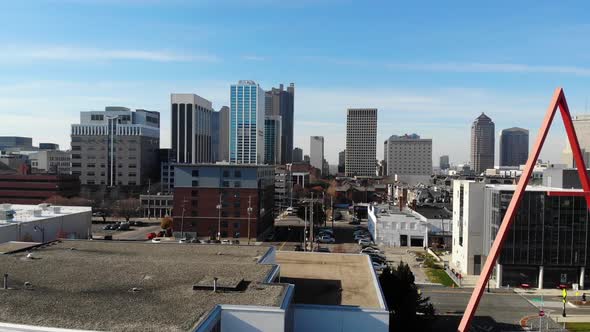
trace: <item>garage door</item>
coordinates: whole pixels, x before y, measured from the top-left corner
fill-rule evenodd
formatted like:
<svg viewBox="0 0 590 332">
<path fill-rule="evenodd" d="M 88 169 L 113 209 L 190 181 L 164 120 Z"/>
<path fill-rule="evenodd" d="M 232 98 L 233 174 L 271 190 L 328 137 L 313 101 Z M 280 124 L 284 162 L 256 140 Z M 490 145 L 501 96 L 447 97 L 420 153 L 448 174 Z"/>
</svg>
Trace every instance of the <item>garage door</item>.
<svg viewBox="0 0 590 332">
<path fill-rule="evenodd" d="M 414 247 L 424 247 L 424 239 L 423 237 L 417 238 L 412 237 L 411 240 L 411 246 Z"/>
</svg>

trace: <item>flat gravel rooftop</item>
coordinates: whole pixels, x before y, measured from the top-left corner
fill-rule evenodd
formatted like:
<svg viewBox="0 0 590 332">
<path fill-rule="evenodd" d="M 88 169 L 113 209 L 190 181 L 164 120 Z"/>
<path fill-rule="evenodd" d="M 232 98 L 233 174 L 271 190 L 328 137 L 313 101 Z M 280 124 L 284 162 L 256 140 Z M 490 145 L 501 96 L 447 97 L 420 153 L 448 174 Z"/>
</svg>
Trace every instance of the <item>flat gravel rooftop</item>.
<svg viewBox="0 0 590 332">
<path fill-rule="evenodd" d="M 217 304 L 280 306 L 286 286 L 262 284 L 273 269 L 273 265 L 258 264 L 259 259 L 269 251 L 268 247 L 250 246 L 187 244 L 162 244 L 101 241 L 64 241 L 33 250 L 33 258 L 26 258 L 27 252 L 0 255 L 0 274 L 9 273 L 9 290 L 0 290 L 0 322 L 75 329 L 121 331 L 189 331 Z M 193 286 L 204 280 L 211 280 L 214 276 L 223 280 L 244 279 L 243 287 L 239 290 L 216 292 L 209 290 L 193 290 Z M 31 286 L 24 286 L 27 281 Z"/>
<path fill-rule="evenodd" d="M 366 308 L 384 308 L 380 301 L 381 295 L 380 289 L 376 282 L 373 270 L 367 255 L 328 253 L 278 251 L 276 257 L 277 262 L 281 269 L 281 282 L 291 283 L 295 285 L 294 301 L 298 304 L 343 305 L 356 306 Z"/>
</svg>

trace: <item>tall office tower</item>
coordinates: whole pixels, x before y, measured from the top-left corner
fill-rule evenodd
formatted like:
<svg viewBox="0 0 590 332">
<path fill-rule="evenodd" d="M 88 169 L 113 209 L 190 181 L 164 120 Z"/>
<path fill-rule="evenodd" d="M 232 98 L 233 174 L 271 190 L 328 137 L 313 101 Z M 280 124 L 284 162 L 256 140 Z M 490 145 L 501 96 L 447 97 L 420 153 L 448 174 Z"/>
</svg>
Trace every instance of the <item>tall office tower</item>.
<svg viewBox="0 0 590 332">
<path fill-rule="evenodd" d="M 304 155 L 303 162 L 304 162 L 308 164 L 310 164 L 310 156 L 308 155 Z"/>
<path fill-rule="evenodd" d="M 281 150 L 281 135 L 282 131 L 281 122 L 282 124 L 281 116 L 269 115 L 265 115 L 265 163 L 271 165 L 280 164 Z"/>
<path fill-rule="evenodd" d="M 365 109 L 347 109 L 347 134 L 346 139 L 345 170 L 346 176 L 372 177 L 376 175 L 376 147 L 377 125 L 377 109 L 371 108 Z"/>
<path fill-rule="evenodd" d="M 220 113 L 213 111 L 211 114 L 211 123 L 210 121 L 211 127 L 211 161 L 214 162 L 221 161 L 219 158 L 220 124 Z"/>
<path fill-rule="evenodd" d="M 171 94 L 172 129 L 171 134 L 172 149 L 178 163 L 202 163 L 211 161 L 211 114 L 213 111 L 211 102 L 195 94 Z"/>
<path fill-rule="evenodd" d="M 265 95 L 264 91 L 258 84 L 253 81 L 247 80 L 242 80 L 235 84 L 231 85 L 230 92 L 231 105 L 230 106 L 230 128 L 229 147 L 230 163 L 253 164 L 264 164 L 264 125 L 265 103 Z"/>
<path fill-rule="evenodd" d="M 324 163 L 323 165 L 324 157 L 324 136 L 310 136 L 310 165 L 319 170 L 323 173 Z"/>
<path fill-rule="evenodd" d="M 483 113 L 473 122 L 471 129 L 471 167 L 477 175 L 494 166 L 495 133 L 494 135 L 495 127 L 493 121 Z"/>
<path fill-rule="evenodd" d="M 303 160 L 303 152 L 301 148 L 296 147 L 296 148 L 293 149 L 292 162 L 302 162 Z"/>
<path fill-rule="evenodd" d="M 219 118 L 220 122 L 219 131 L 219 151 L 218 155 L 219 157 L 219 161 L 229 161 L 229 152 L 230 120 L 230 110 L 228 106 L 223 106 L 219 111 Z"/>
<path fill-rule="evenodd" d="M 502 130 L 500 137 L 500 166 L 518 166 L 526 164 L 528 158 L 529 144 L 529 134 L 528 130 L 521 128 L 514 127 L 512 128 Z"/>
<path fill-rule="evenodd" d="M 32 138 L 28 137 L 10 136 L 0 136 L 0 150 L 10 148 L 19 148 L 24 150 L 31 149 L 32 149 Z"/>
<path fill-rule="evenodd" d="M 291 152 L 293 148 L 294 109 L 294 94 L 295 88 L 293 83 L 291 83 L 285 92 L 283 84 L 280 84 L 279 88 L 273 88 L 265 93 L 265 101 L 266 99 L 265 112 L 266 115 L 281 116 L 282 120 L 281 126 L 282 130 L 281 136 L 281 149 L 280 164 L 292 163 L 292 157 Z"/>
<path fill-rule="evenodd" d="M 584 115 L 579 115 L 573 116 L 572 120 L 581 151 L 583 156 L 586 167 L 590 167 L 590 114 L 586 114 Z M 566 146 L 563 152 L 563 160 L 565 164 L 569 167 L 576 167 L 571 148 L 568 141 L 566 141 Z"/>
<path fill-rule="evenodd" d="M 80 183 L 84 185 L 105 185 L 110 186 L 127 185 L 131 186 L 147 184 L 148 179 L 158 179 L 159 165 L 153 161 L 158 160 L 158 155 L 160 132 L 160 113 L 138 109 L 134 111 L 124 107 L 106 107 L 104 112 L 100 111 L 80 112 L 80 124 L 73 124 L 71 130 L 71 169 L 73 175 L 79 175 Z"/>
<path fill-rule="evenodd" d="M 448 155 L 441 155 L 439 161 L 439 168 L 442 170 L 448 169 L 450 168 L 450 164 L 449 157 Z"/>
<path fill-rule="evenodd" d="M 419 182 L 423 181 L 425 176 L 429 178 L 432 173 L 432 139 L 423 139 L 417 134 L 406 135 L 401 136 L 393 135 L 384 143 L 384 158 L 386 165 L 385 176 L 401 176 L 403 181 L 408 182 Z M 404 177 L 410 179 L 413 177 L 417 179 L 403 180 Z M 416 177 L 423 177 L 421 180 Z"/>
<path fill-rule="evenodd" d="M 338 153 L 338 173 L 344 173 L 345 171 L 345 159 L 346 149 Z"/>
</svg>

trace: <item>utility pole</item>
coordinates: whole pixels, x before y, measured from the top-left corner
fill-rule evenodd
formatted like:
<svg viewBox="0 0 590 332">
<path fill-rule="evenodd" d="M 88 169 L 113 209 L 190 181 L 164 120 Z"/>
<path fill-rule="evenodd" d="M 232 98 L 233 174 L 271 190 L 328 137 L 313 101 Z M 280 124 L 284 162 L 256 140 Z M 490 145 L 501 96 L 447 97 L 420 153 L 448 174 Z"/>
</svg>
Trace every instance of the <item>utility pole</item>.
<svg viewBox="0 0 590 332">
<path fill-rule="evenodd" d="M 251 195 L 249 195 L 248 206 L 247 210 L 248 218 L 247 231 L 248 241 L 248 245 L 250 245 L 250 223 L 251 213 L 253 209 L 252 210 L 251 203 Z"/>
<path fill-rule="evenodd" d="M 330 195 L 330 203 L 331 201 L 330 205 L 332 220 L 332 229 L 334 229 L 334 218 L 335 220 L 334 214 L 333 197 L 334 196 Z"/>
<path fill-rule="evenodd" d="M 182 207 L 181 224 L 181 239 L 185 238 L 184 237 L 183 227 L 184 225 L 184 219 L 185 211 L 186 197 L 184 197 L 183 200 Z"/>
<path fill-rule="evenodd" d="M 326 227 L 326 221 L 327 223 L 326 219 L 327 215 L 326 217 L 325 199 L 325 193 L 323 190 L 322 195 L 322 209 L 324 213 L 324 227 Z"/>
<path fill-rule="evenodd" d="M 308 221 L 307 213 L 308 215 L 307 205 L 304 206 L 305 211 L 304 218 L 304 225 L 303 244 L 303 248 L 304 252 L 307 251 L 307 219 Z"/>
<path fill-rule="evenodd" d="M 314 212 L 314 195 L 315 194 L 311 193 L 311 202 L 310 221 L 310 241 L 311 239 L 310 247 L 312 252 L 313 252 L 314 240 L 314 222 L 313 218 Z"/>
<path fill-rule="evenodd" d="M 150 203 L 151 199 L 150 195 L 151 187 L 151 180 L 152 179 L 148 178 L 148 188 L 147 192 L 148 200 L 148 220 L 151 219 Z"/>
<path fill-rule="evenodd" d="M 221 234 L 220 232 L 221 226 L 221 219 L 222 201 L 222 193 L 220 193 L 219 196 L 219 204 L 217 205 L 218 213 L 218 227 L 217 238 L 220 242 L 221 238 Z"/>
</svg>

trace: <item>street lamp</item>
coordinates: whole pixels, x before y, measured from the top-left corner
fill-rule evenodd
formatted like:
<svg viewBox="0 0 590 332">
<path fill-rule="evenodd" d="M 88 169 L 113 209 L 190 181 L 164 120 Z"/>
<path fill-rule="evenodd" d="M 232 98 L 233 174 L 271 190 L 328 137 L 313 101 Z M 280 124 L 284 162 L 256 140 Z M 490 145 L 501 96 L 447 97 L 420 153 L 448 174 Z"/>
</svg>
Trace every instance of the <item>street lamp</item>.
<svg viewBox="0 0 590 332">
<path fill-rule="evenodd" d="M 181 239 L 184 239 L 184 234 L 183 230 L 184 222 L 185 211 L 186 197 L 184 197 L 183 200 L 182 207 L 181 224 Z"/>
<path fill-rule="evenodd" d="M 251 195 L 249 195 L 248 208 L 247 207 L 248 221 L 248 227 L 247 231 L 248 241 L 248 245 L 250 245 L 250 222 L 251 214 L 253 210 L 251 206 Z"/>
<path fill-rule="evenodd" d="M 222 193 L 220 193 L 219 198 L 219 203 L 216 207 L 218 210 L 218 227 L 217 238 L 220 242 L 221 240 L 221 231 L 220 233 L 221 225 L 221 219 L 222 201 Z"/>
<path fill-rule="evenodd" d="M 41 232 L 42 238 L 42 243 L 45 243 L 45 229 L 42 227 L 35 225 L 33 229 L 34 229 L 35 232 Z"/>
</svg>

